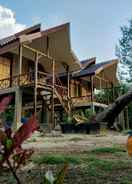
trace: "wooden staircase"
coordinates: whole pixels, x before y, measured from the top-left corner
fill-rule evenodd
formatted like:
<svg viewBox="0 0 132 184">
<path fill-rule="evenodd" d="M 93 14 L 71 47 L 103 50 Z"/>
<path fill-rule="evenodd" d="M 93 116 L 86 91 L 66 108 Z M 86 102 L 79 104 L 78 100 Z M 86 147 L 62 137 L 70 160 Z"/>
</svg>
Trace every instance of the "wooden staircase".
<svg viewBox="0 0 132 184">
<path fill-rule="evenodd" d="M 48 110 L 51 111 L 52 105 L 52 94 L 55 102 L 55 99 L 58 99 L 59 100 L 59 104 L 55 104 L 55 105 L 59 105 L 60 104 L 64 109 L 66 113 L 70 113 L 71 110 L 73 106 L 72 101 L 70 97 L 68 97 L 68 91 L 67 87 L 63 86 L 62 83 L 58 77 L 56 75 L 55 80 L 54 88 L 51 84 L 51 88 L 52 90 L 50 91 L 46 94 L 45 95 L 46 91 L 43 91 L 44 94 L 42 95 L 47 105 Z M 51 78 L 48 82 L 48 84 L 51 83 L 52 85 L 52 80 Z"/>
</svg>

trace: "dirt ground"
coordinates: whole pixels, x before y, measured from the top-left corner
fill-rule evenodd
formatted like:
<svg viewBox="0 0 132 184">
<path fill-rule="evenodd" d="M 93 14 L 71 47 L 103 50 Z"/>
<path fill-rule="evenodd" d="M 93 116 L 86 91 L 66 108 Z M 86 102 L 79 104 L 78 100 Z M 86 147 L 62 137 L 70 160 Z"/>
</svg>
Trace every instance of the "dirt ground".
<svg viewBox="0 0 132 184">
<path fill-rule="evenodd" d="M 62 157 L 56 157 L 57 155 L 70 156 L 70 160 L 75 161 L 77 158 L 77 162 L 69 164 L 67 173 L 65 177 L 65 184 L 101 184 L 132 184 L 132 158 L 128 157 L 126 146 L 128 136 L 123 133 L 111 132 L 105 132 L 105 131 L 98 135 L 74 134 L 62 134 L 53 132 L 52 134 L 48 134 L 44 135 L 39 133 L 35 133 L 23 146 L 25 148 L 34 148 L 35 152 L 33 156 L 36 158 L 37 162 L 30 160 L 28 164 L 21 169 L 18 173 L 21 179 L 22 184 L 43 184 L 42 179 L 45 174 L 46 170 L 52 170 L 55 175 L 61 167 L 62 168 L 64 163 L 60 164 L 57 159 Z M 0 184 L 14 184 L 16 183 L 14 179 L 9 172 L 1 172 L 0 179 Z M 43 156 L 44 160 L 38 160 Z"/>
<path fill-rule="evenodd" d="M 43 135 L 39 134 L 34 134 L 30 140 L 25 143 L 23 147 L 26 148 L 33 148 L 38 152 L 49 153 L 47 152 L 56 153 L 64 152 L 67 153 L 82 153 L 82 152 L 94 149 L 98 147 L 112 146 L 116 145 L 123 146 L 125 147 L 127 142 L 127 135 L 115 132 L 109 132 L 105 131 L 107 132 L 102 132 L 102 133 L 97 135 L 79 134 L 62 134 L 56 133 Z"/>
</svg>

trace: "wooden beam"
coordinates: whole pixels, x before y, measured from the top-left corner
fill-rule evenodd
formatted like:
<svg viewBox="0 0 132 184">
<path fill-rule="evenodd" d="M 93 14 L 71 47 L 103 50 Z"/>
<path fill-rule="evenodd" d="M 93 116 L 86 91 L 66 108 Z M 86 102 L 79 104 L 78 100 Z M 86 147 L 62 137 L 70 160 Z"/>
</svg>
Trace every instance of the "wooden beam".
<svg viewBox="0 0 132 184">
<path fill-rule="evenodd" d="M 110 81 L 101 77 L 100 77 L 96 75 L 94 77 L 100 80 L 102 80 L 106 82 L 109 82 L 110 84 Z"/>
<path fill-rule="evenodd" d="M 19 47 L 19 63 L 18 74 L 21 75 L 22 73 L 22 54 L 23 48 L 21 44 Z"/>
<path fill-rule="evenodd" d="M 94 89 L 93 82 L 93 76 L 90 76 L 91 80 L 91 102 L 93 102 L 93 93 Z"/>
<path fill-rule="evenodd" d="M 38 59 L 39 55 L 40 54 L 36 53 L 35 58 L 35 67 L 34 80 L 34 112 L 36 116 L 37 110 L 37 86 L 38 76 L 37 78 L 38 70 Z"/>
<path fill-rule="evenodd" d="M 24 44 L 23 43 L 23 47 L 32 51 L 33 52 L 38 53 L 38 54 L 43 56 L 47 58 L 52 61 L 53 61 L 53 58 L 50 56 L 49 56 L 46 54 L 36 49 L 31 47 Z"/>
<path fill-rule="evenodd" d="M 55 119 L 54 106 L 54 101 L 55 87 L 55 60 L 53 60 L 52 63 L 52 90 L 53 88 L 52 93 L 52 103 L 51 101 L 52 105 L 52 126 L 50 126 L 50 131 L 52 127 L 53 128 L 55 125 Z"/>
</svg>

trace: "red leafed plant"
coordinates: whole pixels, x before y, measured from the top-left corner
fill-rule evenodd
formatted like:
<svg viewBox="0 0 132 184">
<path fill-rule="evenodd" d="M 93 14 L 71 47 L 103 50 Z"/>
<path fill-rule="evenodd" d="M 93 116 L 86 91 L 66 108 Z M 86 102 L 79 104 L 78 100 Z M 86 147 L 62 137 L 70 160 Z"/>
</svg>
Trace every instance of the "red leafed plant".
<svg viewBox="0 0 132 184">
<path fill-rule="evenodd" d="M 22 144 L 26 139 L 30 137 L 33 132 L 39 128 L 38 123 L 35 116 L 34 114 L 28 121 L 27 123 L 22 125 L 15 133 L 14 136 L 11 129 L 11 128 L 4 130 L 4 124 L 1 130 L 0 128 L 0 167 L 8 166 L 8 167 L 12 173 L 16 180 L 18 184 L 22 184 L 21 183 L 17 175 L 17 169 L 19 169 L 21 165 L 25 164 L 28 159 L 29 159 L 33 152 L 33 150 L 31 149 L 24 149 L 22 148 Z M 4 111 L 9 104 L 12 98 L 11 96 L 7 96 L 9 97 L 4 97 L 0 103 L 0 113 Z"/>
</svg>

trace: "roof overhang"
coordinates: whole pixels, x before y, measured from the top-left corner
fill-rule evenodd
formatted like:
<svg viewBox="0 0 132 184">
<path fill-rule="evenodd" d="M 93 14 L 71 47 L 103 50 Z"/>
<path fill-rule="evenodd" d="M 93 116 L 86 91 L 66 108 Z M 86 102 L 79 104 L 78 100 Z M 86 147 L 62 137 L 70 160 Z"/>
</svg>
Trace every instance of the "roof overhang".
<svg viewBox="0 0 132 184">
<path fill-rule="evenodd" d="M 68 65 L 69 67 L 70 72 L 75 71 L 80 69 L 80 64 L 78 59 L 73 52 L 71 48 L 70 39 L 69 27 L 69 23 L 59 26 L 43 31 L 30 35 L 24 35 L 20 37 L 20 40 L 21 44 L 25 44 L 32 48 L 33 48 L 48 55 L 56 61 L 56 67 L 59 73 L 60 72 L 64 72 L 65 70 L 64 65 Z M 30 53 L 26 53 L 26 55 L 30 55 Z M 41 58 L 41 63 L 44 62 Z"/>
<path fill-rule="evenodd" d="M 85 71 L 84 69 L 84 73 L 83 70 L 79 72 L 75 73 L 74 73 L 73 77 L 76 78 L 82 78 L 89 81 L 90 80 L 90 76 L 93 76 L 94 78 L 94 87 L 98 89 L 100 89 L 100 85 L 103 88 L 111 87 L 111 85 L 118 86 L 119 84 L 119 82 L 117 76 L 117 70 L 118 60 L 117 59 L 111 60 L 105 63 L 106 62 L 102 62 L 102 66 L 101 64 L 99 68 L 98 66 L 97 69 L 93 71 L 89 69 L 88 74 L 86 69 Z"/>
<path fill-rule="evenodd" d="M 80 63 L 78 59 L 73 52 L 71 48 L 70 37 L 70 27 L 69 23 L 67 23 L 62 25 L 51 28 L 44 31 L 40 31 L 39 26 L 37 26 L 38 31 L 35 31 L 36 27 L 35 28 L 33 27 L 33 31 L 33 32 L 29 33 L 32 29 L 28 29 L 28 32 L 23 31 L 15 35 L 11 38 L 15 39 L 10 42 L 3 45 L 0 49 L 0 54 L 3 54 L 7 52 L 18 54 L 20 44 L 22 44 L 27 45 L 27 46 L 43 53 L 49 56 L 55 60 L 56 64 L 56 71 L 60 73 L 65 72 L 65 66 L 69 65 L 69 71 L 72 72 L 80 69 Z M 42 58 L 44 57 L 40 57 L 40 61 L 39 62 L 46 67 L 48 72 L 51 71 L 51 64 L 50 59 L 47 58 L 49 57 Z M 34 60 L 35 56 L 35 55 L 32 51 L 25 48 L 23 48 L 23 56 L 31 60 Z"/>
</svg>

